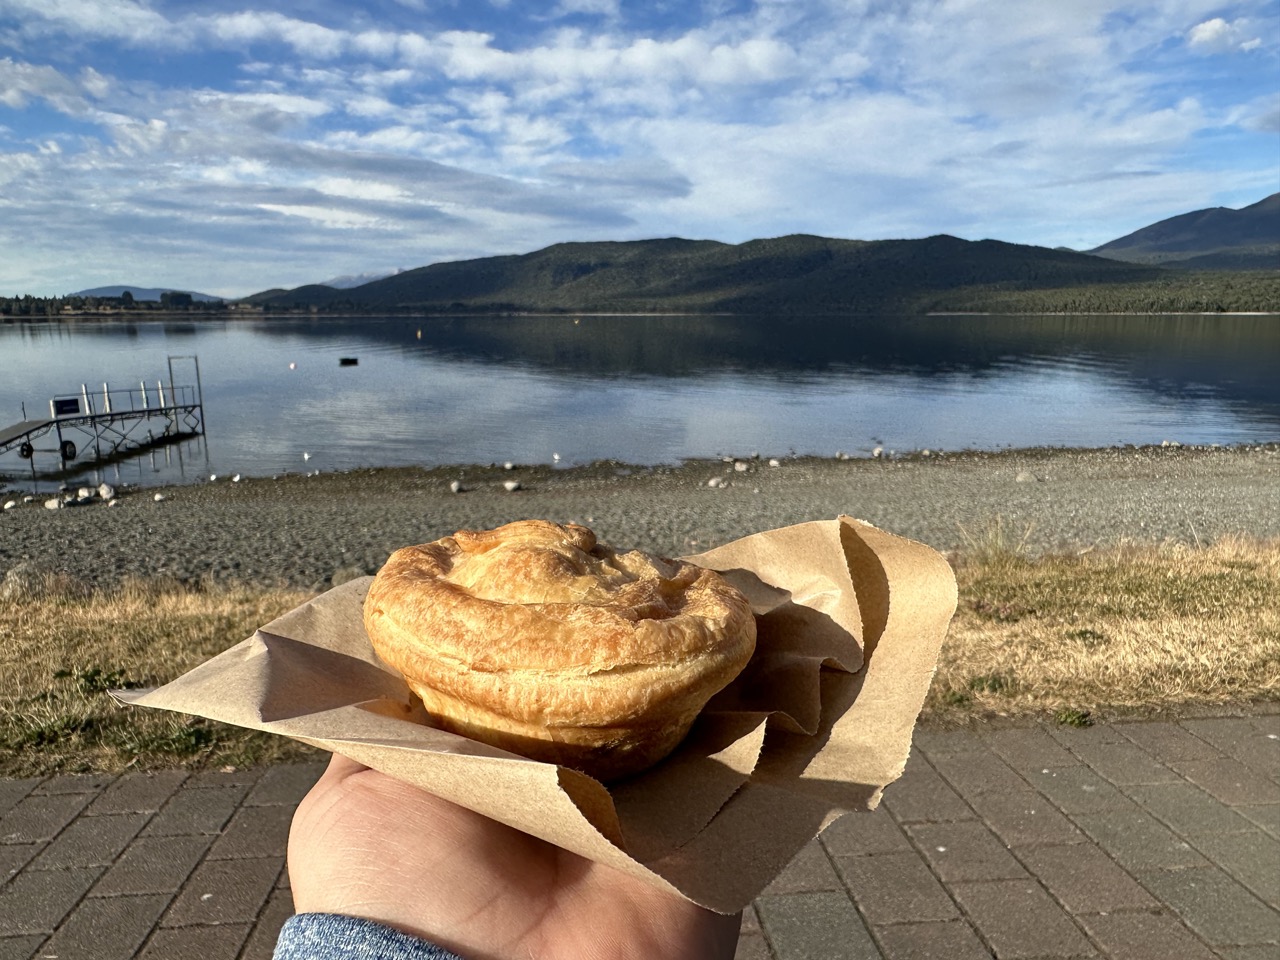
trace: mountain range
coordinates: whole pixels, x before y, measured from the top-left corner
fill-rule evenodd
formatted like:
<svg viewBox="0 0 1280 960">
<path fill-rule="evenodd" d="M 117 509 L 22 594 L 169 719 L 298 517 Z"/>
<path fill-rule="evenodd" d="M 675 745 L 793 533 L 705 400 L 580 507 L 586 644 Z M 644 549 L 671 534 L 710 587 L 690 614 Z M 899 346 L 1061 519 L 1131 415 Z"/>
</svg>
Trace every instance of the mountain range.
<svg viewBox="0 0 1280 960">
<path fill-rule="evenodd" d="M 992 310 L 1064 311 L 1274 309 L 1280 295 L 1280 196 L 1280 192 L 1242 209 L 1212 208 L 1165 219 L 1086 252 L 984 240 L 968 241 L 944 235 L 914 240 L 866 241 L 795 235 L 736 244 L 678 238 L 632 241 L 560 243 L 531 253 L 437 263 L 388 275 L 356 274 L 291 289 L 270 289 L 242 299 L 270 310 L 461 312 L 608 312 L 839 313 Z M 104 286 L 83 295 L 113 296 L 128 288 L 136 299 L 159 299 L 162 289 Z M 1266 271 L 1231 280 L 1193 280 L 1189 271 Z M 218 299 L 193 292 L 195 300 Z"/>
<path fill-rule="evenodd" d="M 1240 209 L 1218 207 L 1201 210 L 1165 219 L 1088 251 L 1095 255 L 1131 262 L 1200 269 L 1280 269 L 1280 193 L 1276 193 L 1256 203 Z"/>
</svg>

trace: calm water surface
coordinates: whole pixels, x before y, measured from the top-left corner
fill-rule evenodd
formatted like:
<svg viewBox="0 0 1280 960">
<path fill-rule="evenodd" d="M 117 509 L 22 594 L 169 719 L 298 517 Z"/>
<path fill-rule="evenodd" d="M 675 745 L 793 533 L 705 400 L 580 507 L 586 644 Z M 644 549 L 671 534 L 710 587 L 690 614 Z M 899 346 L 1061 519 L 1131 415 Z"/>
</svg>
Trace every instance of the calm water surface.
<svg viewBox="0 0 1280 960">
<path fill-rule="evenodd" d="M 77 460 L 78 476 L 147 484 L 200 480 L 211 473 L 255 475 L 388 465 L 502 462 L 578 464 L 606 458 L 647 465 L 723 455 L 868 454 L 876 446 L 897 450 L 1046 446 L 1087 447 L 1163 442 L 1232 444 L 1280 439 L 1280 317 L 980 317 L 800 319 L 583 317 L 571 318 L 372 319 L 0 325 L 0 427 L 44 413 L 53 394 L 167 380 L 168 356 L 199 356 L 208 436 L 99 469 Z M 32 466 L 11 453 L 0 456 L 0 476 L 29 479 Z M 192 382 L 190 362 L 175 364 L 177 383 Z M 36 467 L 53 470 L 57 457 L 37 453 Z"/>
</svg>

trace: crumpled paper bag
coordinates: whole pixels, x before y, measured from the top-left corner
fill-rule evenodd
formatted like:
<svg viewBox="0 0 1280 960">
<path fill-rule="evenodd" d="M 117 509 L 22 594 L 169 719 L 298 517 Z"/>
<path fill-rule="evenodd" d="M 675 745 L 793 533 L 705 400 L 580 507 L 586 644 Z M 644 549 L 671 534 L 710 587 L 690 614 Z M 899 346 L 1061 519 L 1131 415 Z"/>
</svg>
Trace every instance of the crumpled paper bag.
<svg viewBox="0 0 1280 960">
<path fill-rule="evenodd" d="M 669 758 L 645 773 L 608 787 L 576 771 L 531 760 L 433 728 L 402 678 L 376 658 L 362 626 L 362 605 L 371 577 L 345 583 L 259 629 L 253 636 L 173 681 L 150 691 L 116 691 L 121 702 L 171 710 L 288 736 L 346 756 L 533 835 L 661 886 L 714 911 L 733 914 L 751 902 L 810 839 L 843 813 L 874 809 L 884 787 L 900 775 L 956 601 L 955 579 L 945 559 L 931 549 L 847 517 L 768 530 L 687 559 L 722 572 L 752 603 L 758 626 L 757 651 L 740 676 L 706 706 L 686 741 Z"/>
</svg>

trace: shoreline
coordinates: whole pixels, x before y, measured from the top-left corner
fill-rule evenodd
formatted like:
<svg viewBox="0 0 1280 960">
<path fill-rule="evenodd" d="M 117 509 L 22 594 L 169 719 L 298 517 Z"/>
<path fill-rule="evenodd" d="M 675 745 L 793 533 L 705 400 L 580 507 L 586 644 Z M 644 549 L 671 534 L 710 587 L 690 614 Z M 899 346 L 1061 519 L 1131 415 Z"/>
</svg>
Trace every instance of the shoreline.
<svg viewBox="0 0 1280 960">
<path fill-rule="evenodd" d="M 18 507 L 0 512 L 0 575 L 22 562 L 102 587 L 129 577 L 168 577 L 187 582 L 247 581 L 324 590 L 338 578 L 375 571 L 396 547 L 532 516 L 586 523 L 606 542 L 672 556 L 696 553 L 759 530 L 847 514 L 947 553 L 1005 545 L 1035 553 L 1084 551 L 1140 543 L 1209 543 L 1226 536 L 1280 537 L 1280 442 L 1226 447 L 1043 448 L 902 455 L 889 459 L 787 458 L 772 468 L 765 459 L 687 461 L 678 466 L 641 467 L 611 462 L 571 467 L 485 465 L 375 468 L 308 476 L 300 474 L 122 490 L 115 507 L 99 502 L 58 510 L 44 510 L 42 497 L 25 504 L 1 481 L 2 500 L 18 499 Z"/>
</svg>

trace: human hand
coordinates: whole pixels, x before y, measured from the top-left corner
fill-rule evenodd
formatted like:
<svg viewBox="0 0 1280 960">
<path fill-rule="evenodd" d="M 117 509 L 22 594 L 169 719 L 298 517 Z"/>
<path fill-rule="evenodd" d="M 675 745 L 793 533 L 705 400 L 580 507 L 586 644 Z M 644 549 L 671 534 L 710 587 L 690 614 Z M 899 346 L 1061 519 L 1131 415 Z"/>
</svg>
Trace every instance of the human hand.
<svg viewBox="0 0 1280 960">
<path fill-rule="evenodd" d="M 296 911 L 334 913 L 373 920 L 428 940 L 471 960 L 612 960 L 659 957 L 669 960 L 729 960 L 735 952 L 741 915 L 720 916 L 643 882 L 415 788 L 335 753 L 326 771 L 297 808 L 290 832 L 287 861 Z"/>
</svg>

